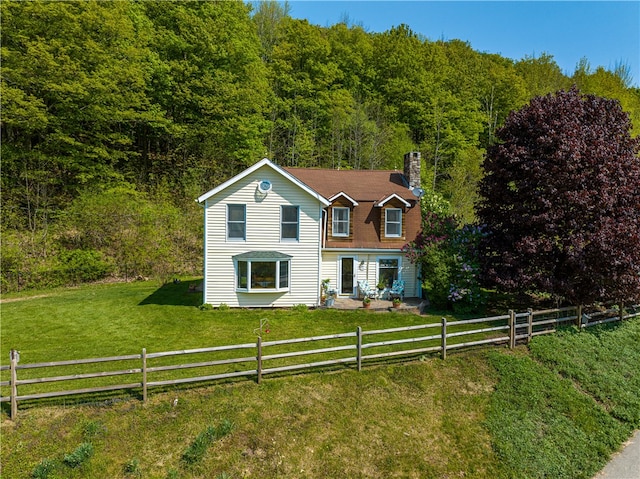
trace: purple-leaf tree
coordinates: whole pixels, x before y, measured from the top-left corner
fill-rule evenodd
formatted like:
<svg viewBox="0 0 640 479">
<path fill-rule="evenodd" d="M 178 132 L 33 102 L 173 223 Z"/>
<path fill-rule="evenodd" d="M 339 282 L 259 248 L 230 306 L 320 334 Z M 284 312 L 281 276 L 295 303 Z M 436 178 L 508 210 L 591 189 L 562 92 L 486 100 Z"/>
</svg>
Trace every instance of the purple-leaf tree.
<svg viewBox="0 0 640 479">
<path fill-rule="evenodd" d="M 498 143 L 489 148 L 484 164 L 485 176 L 480 185 L 481 199 L 477 206 L 478 218 L 486 228 L 481 247 L 484 278 L 505 291 L 531 291 L 546 292 L 579 304 L 609 301 L 640 301 L 640 139 L 630 137 L 631 122 L 617 101 L 589 95 L 584 96 L 575 88 L 551 95 L 535 98 L 521 110 L 511 113 L 497 135 Z"/>
</svg>

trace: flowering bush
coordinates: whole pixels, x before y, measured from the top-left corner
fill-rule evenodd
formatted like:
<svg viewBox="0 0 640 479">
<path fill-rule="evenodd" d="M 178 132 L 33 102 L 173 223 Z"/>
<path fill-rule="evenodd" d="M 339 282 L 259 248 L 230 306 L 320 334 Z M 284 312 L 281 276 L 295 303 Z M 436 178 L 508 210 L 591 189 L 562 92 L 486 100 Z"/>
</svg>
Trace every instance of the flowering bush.
<svg viewBox="0 0 640 479">
<path fill-rule="evenodd" d="M 420 265 L 422 276 L 422 287 L 427 293 L 432 304 L 437 307 L 451 307 L 458 312 L 467 312 L 476 310 L 484 306 L 485 298 L 481 290 L 478 278 L 479 266 L 477 258 L 477 245 L 483 234 L 481 228 L 471 225 L 459 226 L 454 216 L 444 216 L 428 211 L 423 217 L 422 230 L 415 241 L 404 246 L 405 255 L 412 263 Z"/>
</svg>

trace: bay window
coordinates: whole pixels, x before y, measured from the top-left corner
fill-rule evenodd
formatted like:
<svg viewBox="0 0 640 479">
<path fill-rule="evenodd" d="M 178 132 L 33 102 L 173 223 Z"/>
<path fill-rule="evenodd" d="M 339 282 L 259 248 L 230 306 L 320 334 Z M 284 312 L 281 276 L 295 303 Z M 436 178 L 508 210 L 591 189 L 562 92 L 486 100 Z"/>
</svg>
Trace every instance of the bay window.
<svg viewBox="0 0 640 479">
<path fill-rule="evenodd" d="M 261 292 L 288 291 L 289 287 L 290 265 L 290 257 L 279 252 L 253 252 L 240 254 L 234 257 L 236 264 L 236 290 L 244 292 Z"/>
</svg>

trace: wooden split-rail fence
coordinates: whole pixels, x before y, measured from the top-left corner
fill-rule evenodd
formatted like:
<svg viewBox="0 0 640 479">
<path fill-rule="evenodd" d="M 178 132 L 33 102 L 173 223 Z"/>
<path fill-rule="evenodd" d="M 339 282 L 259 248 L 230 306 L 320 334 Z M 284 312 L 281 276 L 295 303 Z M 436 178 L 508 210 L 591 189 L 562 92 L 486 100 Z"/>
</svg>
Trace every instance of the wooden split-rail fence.
<svg viewBox="0 0 640 479">
<path fill-rule="evenodd" d="M 260 383 L 264 375 L 350 364 L 360 371 L 364 361 L 384 360 L 394 357 L 414 357 L 438 352 L 444 360 L 448 351 L 467 347 L 492 344 L 507 344 L 513 349 L 518 341 L 530 341 L 533 336 L 555 332 L 557 325 L 573 323 L 582 328 L 640 316 L 640 305 L 624 308 L 620 304 L 618 308 L 589 312 L 583 311 L 581 307 L 569 307 L 516 313 L 512 310 L 506 315 L 467 320 L 448 321 L 445 317 L 436 323 L 367 331 L 358 326 L 357 331 L 311 337 L 266 341 L 259 335 L 256 342 L 186 350 L 150 353 L 143 349 L 140 354 L 26 364 L 21 364 L 19 351 L 10 351 L 10 364 L 0 367 L 3 375 L 9 370 L 9 380 L 0 381 L 0 388 L 9 389 L 9 395 L 0 396 L 0 402 L 10 402 L 10 418 L 15 419 L 19 402 L 76 395 L 90 395 L 121 390 L 141 389 L 142 400 L 147 401 L 149 388 L 178 386 L 182 384 L 254 377 Z M 48 390 L 47 383 L 67 383 L 76 381 L 88 381 L 87 388 Z M 58 371 L 74 368 L 72 373 L 57 376 L 33 377 L 28 371 L 48 369 Z M 100 380 L 119 376 L 136 377 L 133 382 L 113 384 L 95 385 Z M 167 364 L 173 357 L 207 355 L 209 360 L 189 363 L 177 361 Z M 103 371 L 95 369 L 106 363 L 120 363 L 120 369 Z M 296 349 L 297 345 L 318 344 L 336 344 L 341 344 L 310 349 Z M 316 361 L 296 362 L 297 358 L 324 355 Z M 194 375 L 189 371 L 206 369 L 208 374 Z M 227 368 L 222 373 L 211 370 L 219 367 Z"/>
</svg>

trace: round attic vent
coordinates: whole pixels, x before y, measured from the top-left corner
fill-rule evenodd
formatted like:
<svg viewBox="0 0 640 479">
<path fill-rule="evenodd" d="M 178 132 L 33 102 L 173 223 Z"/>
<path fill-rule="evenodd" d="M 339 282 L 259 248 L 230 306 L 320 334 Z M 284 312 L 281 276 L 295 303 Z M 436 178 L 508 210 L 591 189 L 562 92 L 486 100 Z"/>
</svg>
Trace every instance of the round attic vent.
<svg viewBox="0 0 640 479">
<path fill-rule="evenodd" d="M 265 194 L 272 190 L 272 183 L 268 180 L 261 180 L 258 186 L 258 191 L 263 194 Z"/>
</svg>

